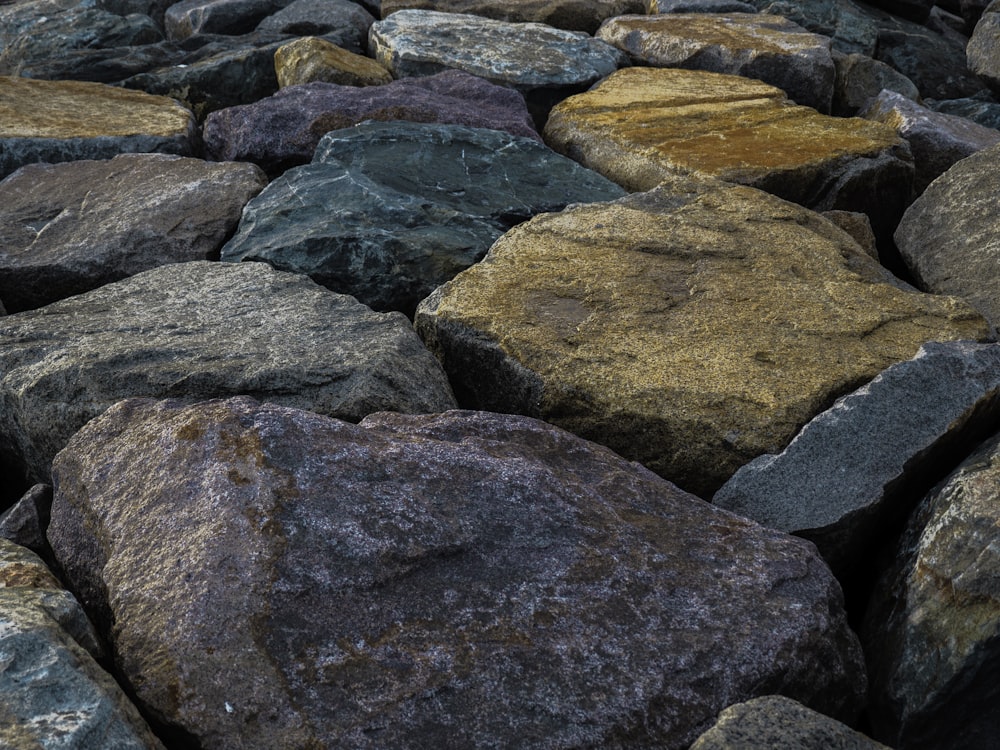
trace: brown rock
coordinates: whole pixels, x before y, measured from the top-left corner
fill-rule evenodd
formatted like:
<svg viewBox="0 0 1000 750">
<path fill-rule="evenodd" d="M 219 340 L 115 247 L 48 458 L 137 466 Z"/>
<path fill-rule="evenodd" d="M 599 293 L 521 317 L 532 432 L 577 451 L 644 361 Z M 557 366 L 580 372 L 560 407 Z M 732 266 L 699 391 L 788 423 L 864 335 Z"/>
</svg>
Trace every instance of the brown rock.
<svg viewBox="0 0 1000 750">
<path fill-rule="evenodd" d="M 370 58 L 350 52 L 324 39 L 316 37 L 303 37 L 281 47 L 275 52 L 274 61 L 278 82 L 281 88 L 315 81 L 354 86 L 367 86 L 391 83 L 392 77 L 388 70 Z"/>
</svg>

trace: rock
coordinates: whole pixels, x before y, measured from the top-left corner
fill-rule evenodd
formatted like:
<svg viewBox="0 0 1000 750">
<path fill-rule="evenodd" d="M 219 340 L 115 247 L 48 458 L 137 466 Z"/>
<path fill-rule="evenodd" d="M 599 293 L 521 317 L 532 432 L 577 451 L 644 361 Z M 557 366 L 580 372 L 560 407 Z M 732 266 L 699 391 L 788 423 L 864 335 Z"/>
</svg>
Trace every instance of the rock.
<svg viewBox="0 0 1000 750">
<path fill-rule="evenodd" d="M 379 413 L 355 425 L 241 397 L 192 405 L 134 399 L 118 404 L 77 434 L 55 464 L 57 492 L 49 538 L 70 578 L 102 622 L 113 615 L 115 647 L 122 672 L 144 706 L 204 747 L 283 748 L 321 747 L 396 748 L 519 746 L 527 740 L 552 748 L 611 746 L 685 748 L 726 702 L 778 689 L 835 716 L 852 717 L 863 700 L 865 677 L 856 638 L 847 626 L 838 586 L 811 546 L 714 509 L 607 450 L 537 421 L 517 416 L 461 412 L 415 417 Z"/>
<path fill-rule="evenodd" d="M 995 0 L 987 6 L 975 27 L 966 50 L 968 65 L 971 71 L 978 76 L 996 93 L 1000 93 L 1000 3 Z M 937 98 L 948 98 L 943 95 Z"/>
<path fill-rule="evenodd" d="M 963 117 L 983 126 L 995 129 L 1000 129 L 1000 104 L 989 98 L 977 98 L 973 97 L 948 100 L 940 100 L 924 99 L 924 105 L 937 112 Z"/>
<path fill-rule="evenodd" d="M 31 477 L 47 482 L 51 459 L 84 423 L 120 399 L 132 396 L 177 397 L 194 400 L 242 393 L 353 420 L 380 409 L 422 412 L 441 411 L 455 405 L 447 381 L 436 361 L 421 345 L 404 316 L 375 313 L 349 297 L 333 294 L 303 276 L 277 272 L 264 264 L 195 262 L 163 266 L 37 310 L 0 318 L 0 442 L 14 447 Z"/>
<path fill-rule="evenodd" d="M 759 12 L 783 16 L 812 32 L 830 37 L 833 48 L 845 54 L 859 53 L 871 56 L 876 53 L 879 29 L 879 20 L 874 9 L 866 5 L 861 5 L 850 0 L 748 0 Z"/>
<path fill-rule="evenodd" d="M 862 388 L 838 400 L 832 407 L 809 422 L 781 454 L 761 456 L 738 471 L 715 495 L 713 503 L 768 526 L 811 539 L 834 569 L 842 572 L 864 558 L 877 534 L 908 513 L 913 502 L 936 480 L 935 475 L 955 451 L 997 429 L 994 414 L 1000 406 L 1000 345 L 954 342 L 925 344 L 914 359 L 891 366 Z M 919 408 L 913 408 L 914 394 L 919 394 Z M 886 437 L 887 425 L 891 425 L 891 440 Z"/>
<path fill-rule="evenodd" d="M 128 152 L 156 152 L 186 155 L 192 152 L 192 141 L 196 135 L 194 119 L 190 111 L 170 99 L 94 83 L 59 81 L 42 81 L 18 78 L 0 77 L 3 96 L 0 100 L 0 179 L 24 165 L 39 162 L 59 162 L 82 159 L 101 159 Z"/>
<path fill-rule="evenodd" d="M 920 100 L 920 93 L 914 83 L 887 64 L 862 54 L 834 56 L 836 72 L 833 94 L 833 113 L 842 116 L 853 116 L 863 109 L 884 90 L 889 90 L 915 101 Z"/>
<path fill-rule="evenodd" d="M 327 132 L 350 127 L 366 120 L 390 121 L 397 120 L 459 124 L 475 127 L 486 127 L 540 139 L 533 127 L 523 97 L 513 90 L 491 84 L 477 77 L 458 71 L 450 71 L 433 76 L 397 81 L 384 86 L 358 88 L 317 82 L 283 89 L 273 96 L 254 104 L 215 112 L 207 117 L 203 129 L 206 152 L 210 158 L 222 161 L 253 161 L 272 174 L 279 174 L 289 167 L 310 162 L 321 137 Z"/>
<path fill-rule="evenodd" d="M 280 9 L 282 3 L 278 0 L 183 0 L 169 6 L 166 10 L 164 24 L 168 38 L 172 40 L 182 40 L 200 33 L 213 33 L 237 35 L 252 31 L 264 18 Z"/>
<path fill-rule="evenodd" d="M 918 88 L 922 97 L 939 98 L 955 98 L 972 96 L 984 90 L 984 82 L 966 65 L 966 53 L 963 47 L 927 30 L 918 28 L 913 30 L 907 29 L 901 30 L 883 29 L 879 32 L 877 53 L 873 56 L 885 62 L 909 78 Z"/>
<path fill-rule="evenodd" d="M 879 260 L 875 237 L 869 219 L 864 213 L 832 210 L 822 212 L 822 216 L 850 235 L 867 255 L 877 261 Z"/>
<path fill-rule="evenodd" d="M 996 326 L 1000 324 L 1000 297 L 997 293 L 1000 270 L 996 255 L 1000 244 L 1000 224 L 996 211 L 996 197 L 1000 188 L 1000 146 L 993 146 L 963 159 L 938 178 L 906 212 L 895 234 L 895 239 L 901 255 L 920 287 L 929 291 L 956 295 L 966 300 Z"/>
<path fill-rule="evenodd" d="M 866 212 L 879 238 L 889 235 L 909 202 L 912 164 L 906 143 L 888 126 L 861 120 L 826 117 L 809 108 L 792 105 L 781 90 L 754 80 L 708 72 L 668 69 L 628 68 L 615 73 L 586 93 L 574 96 L 554 108 L 543 133 L 546 142 L 556 150 L 601 173 L 631 191 L 649 190 L 664 180 L 683 173 L 706 175 L 756 187 L 817 210 L 841 209 Z"/>
<path fill-rule="evenodd" d="M 413 9 L 437 11 L 458 14 L 470 14 L 508 22 L 536 22 L 562 29 L 580 31 L 593 34 L 605 19 L 632 13 L 644 13 L 646 0 L 382 0 L 381 9 L 383 19 L 400 10 Z"/>
<path fill-rule="evenodd" d="M 834 75 L 829 38 L 810 33 L 800 26 L 780 16 L 752 13 L 711 14 L 707 13 L 673 14 L 653 16 L 623 16 L 604 22 L 596 36 L 621 49 L 640 65 L 713 71 L 758 79 L 784 90 L 790 99 L 826 113 L 830 112 Z"/>
<path fill-rule="evenodd" d="M 679 13 L 752 13 L 757 11 L 752 4 L 739 0 L 647 0 L 647 13 L 652 14 Z"/>
<path fill-rule="evenodd" d="M 0 654 L 4 655 L 0 675 L 0 693 L 4 698 L 0 711 L 0 745 L 9 748 L 57 747 L 72 750 L 86 750 L 97 747 L 127 750 L 146 750 L 163 748 L 114 679 L 97 665 L 91 652 L 101 653 L 94 632 L 77 601 L 60 586 L 36 555 L 0 538 Z"/>
<path fill-rule="evenodd" d="M 805 707 L 801 703 L 783 696 L 772 695 L 758 698 L 731 706 L 720 714 L 715 725 L 696 740 L 690 750 L 758 750 L 762 748 L 781 748 L 785 750 L 815 750 L 819 748 L 836 748 L 840 750 L 891 750 L 885 746 L 831 718 Z"/>
<path fill-rule="evenodd" d="M 523 413 L 550 421 L 640 462 L 691 492 L 707 497 L 753 456 L 782 449 L 803 424 L 841 394 L 866 381 L 892 363 L 909 358 L 928 340 L 983 338 L 989 331 L 984 321 L 959 300 L 922 295 L 902 289 L 843 232 L 812 212 L 756 190 L 712 180 L 676 179 L 654 191 L 603 204 L 570 207 L 559 214 L 542 215 L 505 233 L 482 261 L 439 289 L 418 307 L 415 323 L 419 333 L 448 371 L 461 403 L 475 408 Z"/>
<path fill-rule="evenodd" d="M 300 36 L 322 36 L 331 43 L 354 53 L 363 54 L 367 47 L 367 39 L 369 28 L 376 19 L 362 7 L 351 0 L 293 0 L 282 9 L 267 17 L 258 24 L 258 30 Z"/>
<path fill-rule="evenodd" d="M 159 154 L 124 154 L 107 161 L 77 161 L 53 165 L 45 164 L 27 165 L 0 183 L 0 266 L 0 298 L 11 313 L 43 306 L 163 264 L 196 260 L 214 260 L 227 239 L 236 229 L 244 206 L 267 183 L 261 170 L 251 164 L 219 163 Z"/>
<path fill-rule="evenodd" d="M 482 258 L 492 243 L 513 225 L 545 211 L 558 211 L 570 203 L 608 200 L 625 195 L 620 187 L 534 140 L 500 131 L 453 125 L 396 122 L 362 124 L 350 129 L 329 132 L 319 144 L 313 164 L 287 171 L 246 207 L 237 233 L 222 250 L 222 261 L 264 261 L 282 270 L 305 274 L 334 291 L 351 295 L 376 310 L 399 310 L 412 317 L 417 303 L 443 283 Z"/>
<path fill-rule="evenodd" d="M 948 750 L 991 747 L 1000 732 L 1000 717 L 995 708 L 1000 697 L 994 676 L 1000 663 L 1000 607 L 996 573 L 1000 564 L 996 554 L 1000 546 L 997 484 L 1000 479 L 1000 446 L 994 436 L 924 499 L 903 536 L 894 562 L 877 589 L 864 629 L 873 675 L 873 710 L 870 717 L 877 734 L 900 749 L 933 747 Z"/>
<path fill-rule="evenodd" d="M 36 484 L 25 493 L 17 503 L 0 514 L 0 537 L 30 550 L 39 555 L 49 557 L 51 553 L 45 535 L 50 517 L 52 498 L 52 486 L 45 484 Z"/>
<path fill-rule="evenodd" d="M 369 35 L 369 48 L 371 55 L 397 78 L 428 75 L 448 69 L 459 69 L 498 84 L 513 88 L 524 94 L 537 123 L 542 121 L 553 104 L 571 94 L 582 91 L 627 63 L 627 58 L 615 48 L 584 33 L 560 30 L 543 24 L 505 22 L 470 15 L 419 10 L 402 10 L 372 25 Z"/>
<path fill-rule="evenodd" d="M 304 37 L 279 47 L 274 54 L 274 63 L 278 84 L 280 88 L 317 81 L 350 86 L 364 86 L 390 84 L 393 77 L 385 68 L 369 58 L 352 53 L 324 39 L 316 37 Z"/>
</svg>

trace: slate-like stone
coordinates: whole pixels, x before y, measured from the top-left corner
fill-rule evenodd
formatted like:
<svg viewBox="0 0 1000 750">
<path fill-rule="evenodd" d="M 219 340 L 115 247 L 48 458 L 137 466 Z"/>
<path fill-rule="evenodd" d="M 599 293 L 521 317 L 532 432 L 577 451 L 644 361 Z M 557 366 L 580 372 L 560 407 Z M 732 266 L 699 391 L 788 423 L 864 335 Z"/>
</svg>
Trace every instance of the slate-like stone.
<svg viewBox="0 0 1000 750">
<path fill-rule="evenodd" d="M 200 33 L 215 33 L 233 35 L 243 34 L 251 31 L 267 16 L 279 10 L 285 3 L 280 0 L 183 0 L 172 5 L 166 10 L 164 24 L 167 36 L 172 40 L 182 40 Z"/>
<path fill-rule="evenodd" d="M 633 61 L 646 66 L 714 71 L 758 79 L 784 90 L 787 96 L 794 101 L 826 113 L 830 112 L 835 71 L 829 38 L 807 32 L 804 28 L 782 17 L 759 13 L 687 14 L 674 13 L 654 16 L 625 16 L 612 19 L 602 25 L 596 36 L 629 54 Z"/>
<path fill-rule="evenodd" d="M 832 210 L 822 212 L 822 216 L 827 219 L 850 235 L 866 254 L 875 260 L 879 260 L 876 239 L 867 215 L 857 212 Z"/>
<path fill-rule="evenodd" d="M 812 32 L 830 37 L 834 48 L 845 54 L 859 53 L 871 56 L 876 52 L 879 29 L 878 19 L 873 8 L 848 0 L 747 0 L 760 12 L 783 16 Z"/>
<path fill-rule="evenodd" d="M 994 436 L 924 499 L 903 536 L 892 565 L 876 590 L 864 630 L 873 676 L 871 720 L 877 735 L 901 750 L 932 747 L 950 750 L 992 747 L 1000 733 L 1000 715 L 996 710 L 1000 689 L 994 677 L 1000 667 L 1000 595 L 997 580 L 1000 518 L 998 488 L 1000 481 L 1000 445 Z"/>
<path fill-rule="evenodd" d="M 12 506 L 0 514 L 0 537 L 26 548 L 40 555 L 48 557 L 50 552 L 45 534 L 50 518 L 52 498 L 52 486 L 47 484 L 37 484 L 32 487 Z"/>
<path fill-rule="evenodd" d="M 968 65 L 971 71 L 977 75 L 996 93 L 1000 93 L 1000 3 L 995 0 L 988 5 L 975 27 L 966 50 Z M 950 97 L 942 96 L 937 98 L 959 98 L 954 96 Z"/>
<path fill-rule="evenodd" d="M 377 314 L 349 297 L 332 293 L 303 276 L 278 272 L 260 263 L 228 264 L 201 261 L 163 266 L 37 310 L 0 318 L 0 443 L 15 447 L 31 477 L 46 482 L 51 460 L 79 427 L 118 400 L 132 396 L 177 397 L 193 400 L 240 393 L 354 420 L 380 409 L 428 413 L 449 408 L 455 403 L 443 372 L 400 314 Z"/>
<path fill-rule="evenodd" d="M 237 234 L 222 248 L 222 261 L 264 261 L 282 270 L 305 274 L 334 291 L 349 294 L 376 310 L 399 310 L 412 317 L 418 303 L 440 285 L 482 258 L 493 242 L 510 227 L 538 213 L 560 210 L 570 203 L 610 200 L 625 195 L 620 187 L 532 139 L 500 131 L 459 126 L 398 122 L 370 123 L 328 133 L 319 144 L 313 164 L 287 171 L 246 206 Z"/>
<path fill-rule="evenodd" d="M 980 98 L 972 97 L 943 100 L 924 99 L 924 105 L 936 111 L 953 115 L 963 117 L 986 127 L 1000 130 L 1000 104 L 989 97 Z"/>
<path fill-rule="evenodd" d="M 938 98 L 956 98 L 972 96 L 985 89 L 984 80 L 970 69 L 971 63 L 967 64 L 966 51 L 962 46 L 926 29 L 907 27 L 901 30 L 881 29 L 879 33 L 877 52 L 872 56 L 887 63 L 910 79 L 919 89 L 923 97 Z"/>
<path fill-rule="evenodd" d="M 593 34 L 605 19 L 632 13 L 641 13 L 645 11 L 645 0 L 381 0 L 381 11 L 383 19 L 400 10 L 413 9 L 475 15 L 508 22 L 536 22 L 562 29 L 580 31 Z"/>
<path fill-rule="evenodd" d="M 842 571 L 861 558 L 876 533 L 908 512 L 915 487 L 918 496 L 955 447 L 998 428 L 996 414 L 1000 406 L 1000 345 L 953 342 L 925 344 L 914 359 L 893 365 L 857 391 L 842 398 L 807 424 L 780 455 L 763 455 L 743 467 L 714 495 L 713 503 L 766 525 L 811 539 L 834 568 Z"/>
<path fill-rule="evenodd" d="M 376 19 L 359 4 L 348 0 L 294 0 L 283 8 L 267 17 L 258 24 L 258 30 L 300 36 L 322 36 L 331 43 L 354 53 L 363 54 L 367 47 L 368 30 Z"/>
<path fill-rule="evenodd" d="M 1000 282 L 1000 263 L 996 257 L 1000 247 L 1000 216 L 997 211 L 1000 192 L 1000 146 L 993 146 L 967 157 L 954 165 L 933 183 L 907 210 L 895 234 L 895 239 L 901 255 L 919 285 L 926 290 L 960 296 L 974 306 L 995 326 L 1000 325 L 1000 295 L 997 290 Z"/>
<path fill-rule="evenodd" d="M 831 718 L 808 708 L 795 700 L 782 696 L 773 695 L 757 698 L 731 706 L 721 713 L 713 727 L 699 737 L 689 750 L 761 750 L 765 748 L 780 748 L 784 750 L 817 750 L 821 748 L 841 750 L 891 750 L 885 746 Z"/>
<path fill-rule="evenodd" d="M 909 201 L 913 166 L 906 144 L 891 127 L 858 119 L 833 118 L 788 101 L 780 89 L 751 79 L 709 72 L 635 67 L 618 71 L 584 94 L 575 95 L 555 107 L 544 130 L 545 141 L 556 150 L 601 173 L 631 191 L 648 190 L 677 174 L 696 173 L 756 187 L 817 210 L 842 209 L 868 213 L 879 238 L 891 232 Z"/>
<path fill-rule="evenodd" d="M 10 313 L 36 308 L 164 264 L 217 258 L 221 247 L 236 229 L 244 205 L 265 187 L 266 180 L 259 167 L 243 163 L 218 163 L 161 154 L 124 154 L 109 160 L 27 165 L 0 183 L 0 298 Z"/>
<path fill-rule="evenodd" d="M 918 294 L 901 288 L 843 232 L 812 212 L 756 190 L 712 180 L 677 179 L 652 192 L 609 203 L 570 207 L 561 213 L 540 216 L 507 232 L 491 249 L 485 259 L 440 288 L 418 308 L 415 323 L 420 334 L 445 365 L 461 403 L 480 408 L 536 415 L 616 450 L 706 498 L 752 457 L 784 447 L 802 425 L 839 395 L 872 378 L 891 363 L 910 358 L 927 340 L 980 338 L 989 332 L 983 320 L 959 300 Z"/>
<path fill-rule="evenodd" d="M 834 59 L 836 72 L 833 90 L 833 113 L 842 116 L 854 116 L 864 108 L 884 90 L 892 91 L 915 101 L 920 100 L 920 93 L 915 84 L 903 75 L 887 64 L 867 56 L 855 53 L 850 55 L 836 55 Z"/>
<path fill-rule="evenodd" d="M 307 36 L 281 46 L 274 52 L 274 65 L 278 84 L 281 88 L 314 82 L 321 82 L 354 86 L 363 86 L 389 84 L 394 79 L 386 69 L 370 58 L 346 50 L 323 38 Z"/>
<path fill-rule="evenodd" d="M 322 136 L 329 131 L 347 128 L 367 120 L 389 121 L 401 120 L 458 124 L 504 130 L 513 134 L 538 138 L 523 98 L 520 93 L 459 71 L 449 71 L 433 76 L 397 81 L 387 85 L 361 88 L 319 82 L 290 87 L 254 104 L 219 111 L 207 116 L 203 129 L 206 154 L 220 161 L 253 161 L 272 174 L 310 161 Z"/>
<path fill-rule="evenodd" d="M 208 746 L 277 749 L 310 747 L 405 748 L 506 746 L 685 748 L 727 702 L 775 690 L 847 719 L 862 703 L 866 679 L 855 636 L 847 626 L 838 586 L 812 547 L 715 509 L 613 453 L 539 421 L 516 416 L 462 412 L 415 417 L 379 413 L 355 425 L 244 398 L 182 406 L 172 401 L 126 400 L 87 425 L 59 456 L 55 469 L 57 491 L 49 540 L 87 605 L 114 617 L 114 642 L 121 669 L 145 707 Z"/>
<path fill-rule="evenodd" d="M 185 155 L 191 153 L 193 140 L 196 135 L 195 122 L 190 111 L 170 99 L 89 82 L 45 81 L 0 76 L 0 179 L 24 165 L 39 162 L 59 162 L 83 159 L 102 159 L 128 152 L 159 152 Z"/>
<path fill-rule="evenodd" d="M 647 13 L 652 14 L 677 13 L 750 13 L 757 12 L 755 6 L 741 0 L 647 0 Z"/>
</svg>

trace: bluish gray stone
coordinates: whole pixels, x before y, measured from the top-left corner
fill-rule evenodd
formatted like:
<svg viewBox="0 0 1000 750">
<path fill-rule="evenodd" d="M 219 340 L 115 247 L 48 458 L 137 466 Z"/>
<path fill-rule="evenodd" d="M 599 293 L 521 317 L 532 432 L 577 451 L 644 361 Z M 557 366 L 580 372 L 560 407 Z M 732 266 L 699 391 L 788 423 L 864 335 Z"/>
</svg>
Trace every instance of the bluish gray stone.
<svg viewBox="0 0 1000 750">
<path fill-rule="evenodd" d="M 258 31 L 280 33 L 295 36 L 321 36 L 340 47 L 359 54 L 364 54 L 367 47 L 368 31 L 376 19 L 360 5 L 350 0 L 294 0 L 283 8 L 263 19 L 257 26 Z"/>
</svg>

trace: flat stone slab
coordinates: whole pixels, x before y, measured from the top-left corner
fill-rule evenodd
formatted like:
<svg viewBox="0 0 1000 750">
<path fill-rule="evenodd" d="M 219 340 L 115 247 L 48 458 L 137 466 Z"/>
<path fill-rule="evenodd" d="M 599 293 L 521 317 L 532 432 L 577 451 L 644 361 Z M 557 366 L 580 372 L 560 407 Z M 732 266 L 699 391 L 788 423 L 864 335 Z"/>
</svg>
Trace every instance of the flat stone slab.
<svg viewBox="0 0 1000 750">
<path fill-rule="evenodd" d="M 562 29 L 582 31 L 592 35 L 605 19 L 632 13 L 641 13 L 645 11 L 646 0 L 381 0 L 381 11 L 383 19 L 400 10 L 416 9 L 481 16 L 509 22 L 533 22 L 545 24 Z"/>
<path fill-rule="evenodd" d="M 246 206 L 237 234 L 222 248 L 222 261 L 261 260 L 283 270 L 305 274 L 334 291 L 351 295 L 376 310 L 398 310 L 412 316 L 418 303 L 440 285 L 483 257 L 491 244 L 513 225 L 545 211 L 558 211 L 571 203 L 609 200 L 625 195 L 619 186 L 531 139 L 491 129 L 403 122 L 369 123 L 326 134 L 317 149 L 313 164 L 286 171 Z"/>
<path fill-rule="evenodd" d="M 40 162 L 59 162 L 83 159 L 103 159 L 127 152 L 156 152 L 186 155 L 191 154 L 196 128 L 192 113 L 172 99 L 95 83 L 72 81 L 49 81 L 12 77 L 0 77 L 0 179 L 26 164 Z"/>
<path fill-rule="evenodd" d="M 485 259 L 440 288 L 418 308 L 415 324 L 424 341 L 441 359 L 463 405 L 538 416 L 607 446 L 706 498 L 752 457 L 782 449 L 803 425 L 838 396 L 871 379 L 889 365 L 913 357 L 925 341 L 985 338 L 987 323 L 959 300 L 920 294 L 901 287 L 846 234 L 812 212 L 756 190 L 712 180 L 677 179 L 650 193 L 633 195 L 615 202 L 571 207 L 558 214 L 542 215 L 509 231 L 491 249 Z"/>
<path fill-rule="evenodd" d="M 451 408 L 455 403 L 444 373 L 401 314 L 377 314 L 348 296 L 334 294 L 301 275 L 278 272 L 261 263 L 230 264 L 200 261 L 159 267 L 43 308 L 0 318 L 0 443 L 21 460 L 29 477 L 46 482 L 52 458 L 83 424 L 119 400 L 132 396 L 175 397 L 195 400 L 241 393 L 354 420 L 378 410 L 433 412 Z"/>
<path fill-rule="evenodd" d="M 118 665 L 146 708 L 189 733 L 202 747 L 289 750 L 311 747 L 371 748 L 522 747 L 527 739 L 553 749 L 626 746 L 684 750 L 727 701 L 748 699 L 767 686 L 850 722 L 863 703 L 866 681 L 858 640 L 847 625 L 839 587 L 811 545 L 716 509 L 612 452 L 542 422 L 519 416 L 456 411 L 435 415 L 377 414 L 355 425 L 286 407 L 240 398 L 189 405 L 133 399 L 118 404 L 78 432 L 54 465 L 57 491 L 49 537 L 58 559 L 97 622 L 112 623 Z"/>
<path fill-rule="evenodd" d="M 791 100 L 826 113 L 830 113 L 835 73 L 829 38 L 811 33 L 799 25 L 780 16 L 756 13 L 695 13 L 662 14 L 653 16 L 631 15 L 610 19 L 601 26 L 595 36 L 621 49 L 640 65 L 710 71 L 754 78 L 782 89 Z"/>
<path fill-rule="evenodd" d="M 245 204 L 265 187 L 266 179 L 260 169 L 251 164 L 207 162 L 197 159 L 157 154 L 124 154 L 110 160 L 28 165 L 0 183 L 0 296 L 9 314 L 36 308 L 164 264 L 196 260 L 215 260 L 226 239 L 235 231 Z"/>
<path fill-rule="evenodd" d="M 274 54 L 274 65 L 278 83 L 281 88 L 318 81 L 343 85 L 360 86 L 389 84 L 393 80 L 390 72 L 370 58 L 344 49 L 325 39 L 312 36 L 297 39 L 278 48 Z"/>
</svg>

